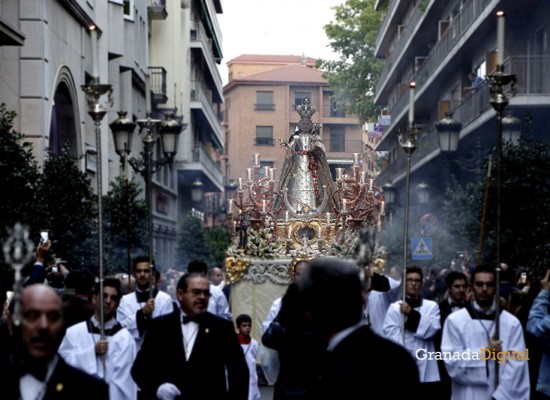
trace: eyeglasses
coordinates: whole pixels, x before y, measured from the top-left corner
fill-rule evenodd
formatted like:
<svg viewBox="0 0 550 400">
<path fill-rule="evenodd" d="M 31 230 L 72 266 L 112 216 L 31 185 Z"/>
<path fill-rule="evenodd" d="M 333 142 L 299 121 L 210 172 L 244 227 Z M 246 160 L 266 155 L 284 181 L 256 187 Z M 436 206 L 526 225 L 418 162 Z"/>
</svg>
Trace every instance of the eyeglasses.
<svg viewBox="0 0 550 400">
<path fill-rule="evenodd" d="M 419 284 L 423 281 L 421 279 L 407 278 L 406 281 L 408 283 Z"/>
<path fill-rule="evenodd" d="M 491 287 L 495 287 L 495 282 L 485 282 L 477 281 L 473 283 L 476 287 L 480 287 L 480 288 L 484 286 Z"/>
<path fill-rule="evenodd" d="M 191 293 L 194 296 L 198 296 L 201 294 L 205 296 L 205 297 L 209 297 L 211 294 L 209 290 L 209 289 L 202 290 L 198 289 L 192 289 L 187 292 Z"/>
</svg>

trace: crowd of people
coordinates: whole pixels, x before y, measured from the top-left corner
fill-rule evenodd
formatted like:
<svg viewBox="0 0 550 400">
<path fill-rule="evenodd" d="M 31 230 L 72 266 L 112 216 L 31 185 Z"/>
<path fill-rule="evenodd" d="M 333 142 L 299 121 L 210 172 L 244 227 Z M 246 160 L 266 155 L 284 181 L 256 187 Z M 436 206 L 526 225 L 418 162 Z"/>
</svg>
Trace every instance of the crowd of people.
<svg viewBox="0 0 550 400">
<path fill-rule="evenodd" d="M 355 263 L 333 258 L 295 258 L 290 266 L 290 284 L 283 296 L 275 300 L 262 327 L 262 338 L 251 337 L 253 319 L 247 313 L 233 317 L 229 303 L 231 285 L 226 283 L 221 269 L 193 259 L 184 272 L 169 270 L 162 276 L 148 257 L 134 258 L 132 275 L 106 276 L 101 282 L 87 270 L 72 270 L 65 262 L 48 263 L 51 242 L 38 244 L 34 269 L 25 279 L 22 291 L 11 301 L 6 301 L 0 325 L 0 367 L 6 371 L 2 399 L 97 399 L 130 400 L 222 399 L 259 400 L 257 365 L 262 363 L 262 347 L 278 357 L 274 382 L 274 400 L 357 399 L 381 390 L 384 398 L 467 399 L 550 399 L 550 270 L 539 283 L 520 273 L 515 281 L 508 265 L 501 265 L 498 281 L 496 269 L 486 265 L 442 271 L 409 266 L 403 271 L 394 266 L 385 273 L 371 268 L 363 274 Z"/>
</svg>

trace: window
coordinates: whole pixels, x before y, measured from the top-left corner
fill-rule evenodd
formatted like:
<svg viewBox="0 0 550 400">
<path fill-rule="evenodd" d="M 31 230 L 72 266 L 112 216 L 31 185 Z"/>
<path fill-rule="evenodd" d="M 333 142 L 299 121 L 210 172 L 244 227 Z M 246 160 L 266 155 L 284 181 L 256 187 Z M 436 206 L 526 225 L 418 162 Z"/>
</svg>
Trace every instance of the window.
<svg viewBox="0 0 550 400">
<path fill-rule="evenodd" d="M 123 0 L 123 8 L 124 16 L 129 17 L 131 18 L 132 16 L 133 0 Z"/>
<path fill-rule="evenodd" d="M 344 127 L 330 127 L 330 152 L 345 152 L 345 132 Z"/>
<path fill-rule="evenodd" d="M 272 146 L 273 144 L 273 126 L 256 126 L 256 145 L 263 145 Z"/>
<path fill-rule="evenodd" d="M 275 107 L 273 103 L 273 92 L 271 91 L 257 91 L 256 94 L 256 99 L 255 110 L 271 111 L 275 111 Z"/>
<path fill-rule="evenodd" d="M 330 116 L 333 117 L 345 117 L 345 112 L 341 110 L 338 109 L 338 106 L 336 100 L 333 98 L 331 98 L 330 101 Z"/>
<path fill-rule="evenodd" d="M 295 101 L 294 103 L 295 107 L 303 104 L 303 100 L 306 99 L 306 98 L 311 100 L 311 92 L 295 92 Z"/>
</svg>

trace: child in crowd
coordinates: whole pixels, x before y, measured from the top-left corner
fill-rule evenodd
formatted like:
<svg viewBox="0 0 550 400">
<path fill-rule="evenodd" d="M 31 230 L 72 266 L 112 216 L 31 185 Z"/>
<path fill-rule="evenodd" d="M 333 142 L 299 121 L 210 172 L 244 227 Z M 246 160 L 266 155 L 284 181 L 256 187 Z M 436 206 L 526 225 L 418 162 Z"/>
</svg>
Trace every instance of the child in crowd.
<svg viewBox="0 0 550 400">
<path fill-rule="evenodd" d="M 258 342 L 250 336 L 252 328 L 252 320 L 250 316 L 246 314 L 242 314 L 237 317 L 236 322 L 239 341 L 243 350 L 248 367 L 250 376 L 249 393 L 248 400 L 256 400 L 260 398 L 260 392 L 258 386 L 258 379 L 256 367 L 256 360 L 259 348 Z"/>
</svg>

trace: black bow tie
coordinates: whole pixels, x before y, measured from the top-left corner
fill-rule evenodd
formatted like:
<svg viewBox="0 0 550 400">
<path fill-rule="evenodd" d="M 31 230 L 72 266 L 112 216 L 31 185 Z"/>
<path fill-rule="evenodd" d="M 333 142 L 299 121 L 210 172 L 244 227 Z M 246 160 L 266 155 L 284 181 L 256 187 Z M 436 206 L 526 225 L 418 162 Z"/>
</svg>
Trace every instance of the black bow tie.
<svg viewBox="0 0 550 400">
<path fill-rule="evenodd" d="M 451 302 L 450 305 L 451 308 L 456 307 L 461 308 L 465 307 L 465 304 L 463 303 L 459 303 Z"/>
<path fill-rule="evenodd" d="M 183 324 L 186 324 L 190 322 L 194 322 L 198 324 L 199 324 L 200 320 L 199 316 L 183 316 Z"/>
<path fill-rule="evenodd" d="M 48 371 L 48 364 L 46 363 L 33 363 L 31 364 L 26 364 L 22 366 L 21 375 L 22 376 L 26 374 L 30 374 L 34 376 L 37 380 L 42 381 L 46 380 L 46 376 Z"/>
</svg>

